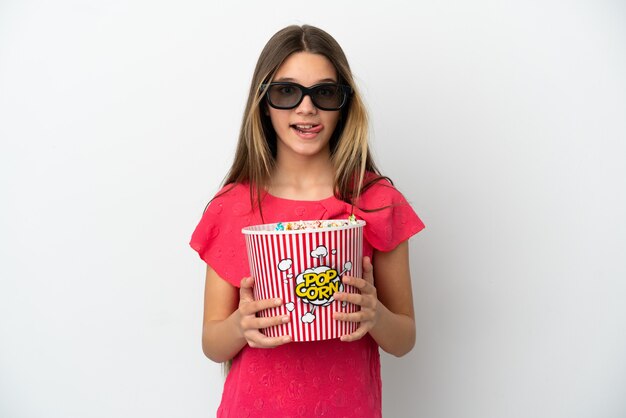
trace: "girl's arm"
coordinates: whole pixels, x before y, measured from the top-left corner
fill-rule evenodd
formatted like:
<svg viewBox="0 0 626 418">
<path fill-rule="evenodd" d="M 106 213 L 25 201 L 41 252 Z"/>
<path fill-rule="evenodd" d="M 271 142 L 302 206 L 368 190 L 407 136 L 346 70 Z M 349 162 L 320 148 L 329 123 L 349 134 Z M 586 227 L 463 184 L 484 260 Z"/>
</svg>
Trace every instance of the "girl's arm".
<svg viewBox="0 0 626 418">
<path fill-rule="evenodd" d="M 407 240 L 393 250 L 386 252 L 374 251 L 375 267 L 366 256 L 363 262 L 363 279 L 346 276 L 342 279 L 344 283 L 357 287 L 362 294 L 337 293 L 334 297 L 338 300 L 344 300 L 361 306 L 361 311 L 350 314 L 336 313 L 336 319 L 354 322 L 360 322 L 360 327 L 353 333 L 341 338 L 345 341 L 353 341 L 363 337 L 368 331 L 383 350 L 398 357 L 403 356 L 411 350 L 415 343 L 415 327 Z"/>
<path fill-rule="evenodd" d="M 268 318 L 257 318 L 256 313 L 261 310 L 281 305 L 282 301 L 273 299 L 254 301 L 252 291 L 254 284 L 253 279 L 249 277 L 242 280 L 240 290 L 221 278 L 211 267 L 207 265 L 204 301 L 204 309 L 202 341 L 203 352 L 210 359 L 217 362 L 223 362 L 231 359 L 247 344 L 253 347 L 266 348 L 274 347 L 290 341 L 290 337 L 278 337 L 272 338 L 264 336 L 259 329 L 287 322 L 290 316 L 279 316 Z"/>
</svg>

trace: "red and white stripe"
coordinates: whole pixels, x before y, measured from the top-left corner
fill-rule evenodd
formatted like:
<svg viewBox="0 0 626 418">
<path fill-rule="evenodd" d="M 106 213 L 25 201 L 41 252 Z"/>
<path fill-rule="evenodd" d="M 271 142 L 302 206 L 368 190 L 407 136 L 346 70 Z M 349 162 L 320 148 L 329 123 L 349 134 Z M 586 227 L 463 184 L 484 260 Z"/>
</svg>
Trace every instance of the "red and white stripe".
<svg viewBox="0 0 626 418">
<path fill-rule="evenodd" d="M 255 299 L 281 298 L 284 304 L 279 307 L 267 309 L 259 313 L 260 318 L 288 314 L 292 317 L 289 323 L 263 329 L 264 334 L 272 337 L 286 335 L 291 335 L 294 341 L 312 341 L 336 338 L 355 331 L 358 327 L 358 323 L 335 321 L 332 317 L 334 312 L 355 312 L 359 310 L 358 306 L 348 303 L 344 307 L 339 301 L 333 301 L 327 306 L 317 306 L 314 311 L 315 319 L 310 323 L 305 323 L 300 319 L 316 305 L 304 302 L 295 295 L 296 277 L 307 269 L 323 265 L 333 268 L 341 274 L 347 261 L 352 262 L 352 269 L 343 274 L 362 278 L 363 227 L 364 222 L 349 227 L 331 228 L 309 231 L 275 231 L 276 224 L 259 225 L 244 229 L 251 274 L 255 279 L 255 286 L 253 292 Z M 311 252 L 321 245 L 327 248 L 327 256 L 321 259 L 310 256 Z M 292 267 L 286 271 L 282 271 L 277 267 L 283 259 L 292 259 Z M 344 292 L 358 293 L 357 289 L 351 286 L 344 286 Z M 290 313 L 285 305 L 291 301 L 294 305 L 294 310 Z M 287 277 L 291 272 L 292 278 Z"/>
</svg>

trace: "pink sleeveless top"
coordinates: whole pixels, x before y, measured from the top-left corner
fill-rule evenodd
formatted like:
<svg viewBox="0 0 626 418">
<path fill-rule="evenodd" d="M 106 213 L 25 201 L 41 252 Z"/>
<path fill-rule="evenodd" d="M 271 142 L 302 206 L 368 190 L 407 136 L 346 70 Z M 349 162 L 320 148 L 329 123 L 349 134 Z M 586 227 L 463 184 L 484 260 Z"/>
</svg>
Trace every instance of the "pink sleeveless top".
<svg viewBox="0 0 626 418">
<path fill-rule="evenodd" d="M 381 387 L 379 347 L 368 333 L 363 339 L 348 343 L 338 340 L 292 343 L 271 349 L 257 349 L 246 346 L 236 356 L 225 382 L 221 403 L 217 413 L 217 417 L 312 417 L 321 416 L 344 417 L 381 417 Z M 324 219 L 347 219 L 351 213 L 367 222 L 364 231 L 364 256 L 373 256 L 373 250 L 389 251 L 424 228 L 422 222 L 402 195 L 388 181 L 380 180 L 362 195 L 358 208 L 332 197 L 318 201 L 297 201 L 265 195 L 262 201 L 263 221 L 258 211 L 251 208 L 248 184 L 228 185 L 217 194 L 228 191 L 212 200 L 192 235 L 190 245 L 223 279 L 237 287 L 242 278 L 250 275 L 244 237 L 240 229 L 254 224 Z M 382 207 L 389 207 L 380 211 L 366 212 L 361 209 L 377 209 Z"/>
</svg>

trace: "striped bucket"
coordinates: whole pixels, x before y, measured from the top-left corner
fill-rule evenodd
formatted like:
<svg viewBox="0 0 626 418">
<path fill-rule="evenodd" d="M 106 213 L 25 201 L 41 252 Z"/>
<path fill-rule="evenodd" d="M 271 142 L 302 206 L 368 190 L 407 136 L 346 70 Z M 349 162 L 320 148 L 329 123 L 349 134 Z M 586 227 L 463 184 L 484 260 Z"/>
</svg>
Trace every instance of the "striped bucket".
<svg viewBox="0 0 626 418">
<path fill-rule="evenodd" d="M 290 315 L 291 321 L 286 324 L 271 327 L 261 330 L 265 335 L 273 337 L 287 335 L 291 336 L 294 342 L 323 340 L 336 338 L 354 332 L 359 324 L 333 320 L 333 312 L 337 311 L 349 313 L 359 311 L 359 307 L 350 303 L 335 301 L 332 294 L 337 291 L 359 293 L 356 288 L 343 284 L 341 280 L 343 274 L 362 278 L 363 229 L 365 222 L 348 223 L 344 220 L 326 220 L 322 221 L 300 221 L 294 224 L 303 229 L 289 230 L 290 222 L 286 230 L 279 230 L 283 224 L 266 224 L 247 227 L 242 230 L 245 236 L 251 273 L 255 280 L 254 299 L 282 298 L 284 305 L 259 312 L 260 317 Z"/>
</svg>

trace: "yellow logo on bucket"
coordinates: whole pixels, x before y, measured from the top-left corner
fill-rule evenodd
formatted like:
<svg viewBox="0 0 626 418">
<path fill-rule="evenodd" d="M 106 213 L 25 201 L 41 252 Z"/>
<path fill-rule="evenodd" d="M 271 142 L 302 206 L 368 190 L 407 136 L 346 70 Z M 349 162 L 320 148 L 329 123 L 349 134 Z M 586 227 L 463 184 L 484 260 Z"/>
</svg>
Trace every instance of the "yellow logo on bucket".
<svg viewBox="0 0 626 418">
<path fill-rule="evenodd" d="M 309 268 L 299 275 L 296 279 L 295 293 L 305 303 L 309 303 L 315 306 L 327 306 L 332 302 L 334 293 L 338 291 L 343 291 L 343 285 L 341 281 L 337 270 L 327 266 L 320 266 L 315 268 Z"/>
<path fill-rule="evenodd" d="M 324 301 L 325 302 L 329 300 L 339 288 L 340 283 L 339 280 L 335 280 L 338 276 L 338 272 L 334 269 L 329 269 L 319 273 L 313 271 L 302 273 L 303 281 L 298 284 L 297 285 L 295 290 L 298 297 L 314 302 Z"/>
</svg>

